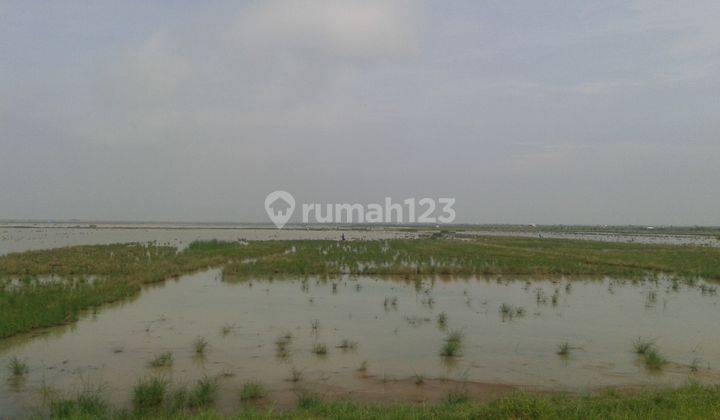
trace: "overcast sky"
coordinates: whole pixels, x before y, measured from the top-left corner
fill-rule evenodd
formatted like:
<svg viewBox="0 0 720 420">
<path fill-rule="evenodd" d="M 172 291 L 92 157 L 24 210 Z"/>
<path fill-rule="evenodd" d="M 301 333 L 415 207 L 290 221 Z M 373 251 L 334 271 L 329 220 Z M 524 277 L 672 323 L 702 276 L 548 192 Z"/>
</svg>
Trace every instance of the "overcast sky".
<svg viewBox="0 0 720 420">
<path fill-rule="evenodd" d="M 119 1 L 0 1 L 0 218 L 264 222 L 264 196 L 275 189 L 289 190 L 299 202 L 379 202 L 389 195 L 398 201 L 410 197 L 455 197 L 458 222 L 720 225 L 720 4 L 717 0 L 487 1 Z"/>
</svg>

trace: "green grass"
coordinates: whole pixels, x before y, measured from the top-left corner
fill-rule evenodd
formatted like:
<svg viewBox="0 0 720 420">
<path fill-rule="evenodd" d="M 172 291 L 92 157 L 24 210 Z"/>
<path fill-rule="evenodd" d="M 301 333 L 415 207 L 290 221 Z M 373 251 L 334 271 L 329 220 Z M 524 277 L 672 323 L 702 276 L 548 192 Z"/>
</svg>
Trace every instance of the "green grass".
<svg viewBox="0 0 720 420">
<path fill-rule="evenodd" d="M 54 419 L 77 419 L 102 418 L 109 417 L 108 414 L 113 412 L 105 397 L 102 388 L 97 388 L 86 387 L 71 398 L 61 398 L 53 397 L 48 399 L 47 403 L 50 417 Z"/>
<path fill-rule="evenodd" d="M 502 303 L 499 308 L 499 312 L 503 320 L 511 320 L 517 317 L 523 317 L 525 314 L 525 309 L 522 307 L 517 307 L 507 303 Z"/>
<path fill-rule="evenodd" d="M 663 273 L 675 275 L 707 294 L 714 293 L 715 287 L 694 279 L 720 280 L 720 249 L 709 247 L 631 244 L 551 239 L 495 237 L 480 237 L 466 240 L 438 239 L 358 241 L 340 243 L 333 241 L 258 241 L 245 244 L 216 241 L 196 242 L 180 252 L 169 246 L 134 244 L 77 246 L 56 249 L 0 255 L 0 286 L 13 279 L 18 287 L 0 287 L 0 339 L 39 328 L 74 322 L 85 311 L 90 311 L 107 303 L 127 299 L 137 295 L 145 284 L 157 282 L 212 267 L 222 268 L 224 281 L 246 281 L 253 276 L 276 278 L 313 275 L 323 277 L 335 276 L 349 270 L 349 274 L 446 275 L 466 276 L 495 274 L 552 276 L 575 275 L 638 277 Z M 397 308 L 397 301 L 388 297 L 387 309 Z M 57 281 L 42 281 L 51 276 Z"/>
<path fill-rule="evenodd" d="M 255 382 L 248 382 L 243 385 L 240 395 L 240 399 L 243 401 L 254 400 L 260 399 L 265 397 L 266 391 L 263 385 L 259 383 Z"/>
<path fill-rule="evenodd" d="M 315 408 L 321 406 L 322 402 L 319 396 L 315 393 L 305 390 L 299 390 L 296 394 L 297 400 L 296 404 L 299 409 L 306 410 Z"/>
<path fill-rule="evenodd" d="M 206 376 L 199 380 L 198 380 L 194 388 L 190 392 L 187 399 L 187 405 L 192 408 L 209 406 L 214 402 L 217 396 L 218 387 L 217 379 Z"/>
<path fill-rule="evenodd" d="M 467 391 L 463 388 L 459 388 L 449 392 L 445 395 L 443 399 L 443 403 L 447 405 L 451 405 L 465 404 L 469 402 L 469 396 Z"/>
<path fill-rule="evenodd" d="M 147 379 L 143 379 L 138 382 L 134 388 L 133 393 L 133 405 L 137 411 L 144 411 L 158 408 L 164 401 L 169 383 L 166 379 L 157 377 Z"/>
<path fill-rule="evenodd" d="M 464 333 L 460 330 L 452 330 L 447 335 L 441 348 L 440 355 L 444 357 L 454 357 L 460 355 L 462 345 L 462 341 L 464 337 Z"/>
<path fill-rule="evenodd" d="M 635 353 L 640 355 L 644 355 L 654 347 L 654 340 L 650 340 L 642 338 L 643 337 L 638 337 L 633 344 L 633 348 Z"/>
<path fill-rule="evenodd" d="M 24 376 L 29 372 L 29 368 L 26 362 L 16 356 L 14 356 L 9 360 L 8 365 L 8 369 L 13 377 L 17 377 Z"/>
<path fill-rule="evenodd" d="M 608 390 L 596 395 L 536 394 L 519 391 L 486 403 L 474 403 L 471 395 L 462 388 L 448 393 L 442 403 L 436 405 L 424 404 L 366 404 L 344 401 L 323 401 L 315 394 L 302 390 L 298 390 L 296 408 L 282 411 L 272 407 L 264 408 L 244 407 L 233 415 L 222 416 L 209 407 L 198 409 L 176 411 L 168 405 L 158 407 L 157 411 L 128 412 L 110 407 L 99 391 L 83 392 L 72 399 L 62 400 L 52 400 L 49 404 L 50 417 L 56 419 L 92 419 L 96 418 L 115 419 L 171 418 L 188 419 L 268 419 L 272 418 L 293 419 L 361 419 L 380 418 L 403 419 L 464 419 L 468 418 L 489 419 L 557 419 L 590 420 L 671 419 L 695 419 L 716 418 L 720 417 L 720 385 L 706 386 L 692 383 L 682 387 L 636 392 L 621 392 Z M 260 386 L 260 394 L 254 386 L 248 395 L 266 395 Z"/>
<path fill-rule="evenodd" d="M 317 343 L 312 347 L 312 352 L 317 355 L 322 356 L 327 355 L 328 351 L 327 345 L 323 343 Z"/>
<path fill-rule="evenodd" d="M 648 369 L 657 371 L 662 369 L 664 365 L 668 363 L 666 359 L 659 353 L 657 349 L 651 348 L 644 353 L 645 364 Z"/>
</svg>

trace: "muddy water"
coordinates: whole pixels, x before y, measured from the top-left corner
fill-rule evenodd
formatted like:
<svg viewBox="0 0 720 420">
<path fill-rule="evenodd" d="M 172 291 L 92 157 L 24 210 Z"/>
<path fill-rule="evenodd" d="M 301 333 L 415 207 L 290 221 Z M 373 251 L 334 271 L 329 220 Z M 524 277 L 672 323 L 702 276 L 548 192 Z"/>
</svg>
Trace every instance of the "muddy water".
<svg viewBox="0 0 720 420">
<path fill-rule="evenodd" d="M 548 280 L 495 278 L 471 279 L 426 278 L 421 282 L 398 278 L 344 277 L 329 281 L 276 280 L 224 281 L 216 269 L 147 288 L 135 300 L 107 307 L 95 314 L 88 314 L 74 325 L 0 341 L 0 359 L 4 363 L 15 354 L 27 360 L 31 372 L 20 382 L 4 377 L 0 385 L 0 412 L 8 416 L 26 414 L 36 407 L 43 384 L 64 391 L 80 389 L 88 384 L 103 385 L 113 404 L 128 407 L 133 386 L 141 376 L 163 374 L 175 383 L 188 384 L 205 375 L 221 375 L 219 408 L 227 413 L 239 407 L 239 389 L 247 380 L 257 380 L 268 386 L 271 400 L 284 402 L 295 384 L 287 381 L 293 366 L 303 371 L 301 386 L 340 396 L 398 399 L 409 396 L 412 401 L 437 399 L 438 380 L 419 387 L 411 382 L 415 372 L 428 378 L 470 381 L 482 384 L 501 384 L 544 390 L 590 391 L 600 387 L 680 384 L 692 376 L 704 381 L 717 381 L 720 362 L 719 296 L 699 288 L 673 284 L 669 280 L 632 282 L 607 279 Z M 650 372 L 632 351 L 633 340 L 639 336 L 654 338 L 661 353 L 671 361 L 660 373 Z M 438 356 L 445 335 L 452 328 L 464 331 L 462 356 L 449 359 Z M 154 356 L 167 351 L 174 352 L 174 366 L 155 370 L 147 365 Z M 288 331 L 293 335 L 288 358 L 276 355 L 275 340 Z M 523 316 L 503 317 L 498 308 L 504 303 L 525 309 Z M 205 357 L 195 355 L 193 341 L 202 335 L 210 342 Z M 556 355 L 557 346 L 567 340 L 574 348 L 568 358 Z M 329 353 L 319 357 L 310 351 L 316 343 L 327 343 Z M 342 338 L 358 342 L 355 350 L 336 349 Z M 447 313 L 447 327 L 438 326 L 437 317 L 442 312 Z M 367 374 L 357 373 L 358 366 L 367 359 Z M 693 360 L 700 373 L 689 372 Z M 224 325 L 233 327 L 226 335 L 221 330 Z M 320 325 L 314 332 L 312 326 L 314 320 Z"/>
<path fill-rule="evenodd" d="M 80 227 L 51 227 L 41 224 L 35 226 L 17 227 L 6 225 L 0 225 L 0 255 L 10 253 L 78 245 L 93 245 L 137 242 L 144 243 L 154 242 L 160 245 L 166 245 L 182 249 L 194 241 L 215 239 L 228 241 L 247 240 L 299 240 L 322 239 L 339 240 L 343 234 L 349 240 L 359 240 L 417 238 L 416 233 L 382 229 L 370 230 L 297 229 L 288 228 L 281 230 L 270 228 L 210 228 L 170 226 L 146 226 L 104 225 L 100 228 Z"/>
</svg>

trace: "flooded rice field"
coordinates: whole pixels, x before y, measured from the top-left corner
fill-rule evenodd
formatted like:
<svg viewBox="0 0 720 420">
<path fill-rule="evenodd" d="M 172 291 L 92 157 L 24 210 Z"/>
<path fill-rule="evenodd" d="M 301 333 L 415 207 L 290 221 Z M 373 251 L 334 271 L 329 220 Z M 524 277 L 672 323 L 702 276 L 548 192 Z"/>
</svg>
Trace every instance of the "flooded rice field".
<svg viewBox="0 0 720 420">
<path fill-rule="evenodd" d="M 293 402 L 293 389 L 299 386 L 331 396 L 383 401 L 437 401 L 442 393 L 460 384 L 471 388 L 474 398 L 502 393 L 517 388 L 544 391 L 588 392 L 609 386 L 683 385 L 690 377 L 709 382 L 720 380 L 720 329 L 716 326 L 720 308 L 715 286 L 700 281 L 688 283 L 661 276 L 653 279 L 490 277 L 485 278 L 342 276 L 326 280 L 311 278 L 225 280 L 219 270 L 209 270 L 146 287 L 137 298 L 84 314 L 77 323 L 21 335 L 0 341 L 0 359 L 5 363 L 16 355 L 27 363 L 28 374 L 0 382 L 0 412 L 7 416 L 24 415 L 40 407 L 42 393 L 54 389 L 68 392 L 90 386 L 102 386 L 113 404 L 129 408 L 132 390 L 140 378 L 161 374 L 176 384 L 191 384 L 206 375 L 219 378 L 218 410 L 231 414 L 242 403 L 237 395 L 248 380 L 262 383 L 268 390 L 267 402 L 281 408 Z M 652 342 L 667 363 L 654 370 L 634 351 L 639 337 Z"/>
<path fill-rule="evenodd" d="M 76 227 L 68 226 L 52 227 L 46 224 L 20 227 L 0 224 L 0 256 L 13 252 L 48 249 L 79 245 L 95 245 L 125 243 L 148 243 L 153 242 L 158 245 L 175 247 L 181 250 L 194 241 L 215 239 L 225 241 L 252 240 L 299 240 L 322 239 L 339 240 L 343 234 L 349 240 L 363 240 L 386 239 L 417 238 L 418 233 L 388 229 L 362 230 L 298 229 L 288 228 L 280 230 L 273 228 L 254 228 L 245 227 L 229 228 L 194 227 L 166 225 L 149 226 L 145 225 L 104 225 L 100 228 L 92 227 Z"/>
<path fill-rule="evenodd" d="M 629 243 L 663 245 L 688 245 L 697 246 L 720 247 L 720 238 L 711 236 L 683 234 L 641 233 L 634 234 L 605 232 L 564 232 L 542 231 L 500 231 L 473 230 L 469 231 L 461 231 L 462 235 L 471 236 L 525 237 L 530 238 L 564 239 L 577 240 L 584 240 L 617 243 Z"/>
<path fill-rule="evenodd" d="M 225 241 L 252 240 L 300 240 L 321 239 L 338 240 L 343 234 L 347 240 L 411 239 L 433 235 L 431 230 L 406 230 L 389 227 L 366 229 L 329 228 L 325 227 L 312 228 L 290 227 L 280 230 L 273 227 L 249 225 L 215 226 L 174 224 L 121 224 L 83 225 L 38 223 L 30 224 L 0 223 L 0 255 L 31 250 L 38 250 L 80 245 L 95 245 L 125 243 L 152 243 L 175 247 L 181 250 L 194 241 L 215 239 Z M 569 239 L 623 243 L 681 245 L 720 247 L 720 239 L 712 236 L 674 234 L 631 234 L 584 232 L 546 232 L 479 230 L 458 231 L 463 236 L 485 236 Z"/>
</svg>

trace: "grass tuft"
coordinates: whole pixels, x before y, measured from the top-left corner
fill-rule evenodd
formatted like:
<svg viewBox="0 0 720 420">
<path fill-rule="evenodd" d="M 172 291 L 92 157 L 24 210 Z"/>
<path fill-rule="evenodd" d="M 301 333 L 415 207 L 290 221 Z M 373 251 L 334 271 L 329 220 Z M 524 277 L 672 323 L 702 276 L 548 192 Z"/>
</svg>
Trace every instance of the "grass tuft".
<svg viewBox="0 0 720 420">
<path fill-rule="evenodd" d="M 644 355 L 645 363 L 646 367 L 651 370 L 658 371 L 662 369 L 664 365 L 669 362 L 659 353 L 657 349 L 651 348 L 646 351 Z"/>
<path fill-rule="evenodd" d="M 195 351 L 196 355 L 204 355 L 208 346 L 208 341 L 203 337 L 198 337 L 193 343 L 193 347 Z"/>
<path fill-rule="evenodd" d="M 556 352 L 558 355 L 566 357 L 570 355 L 571 347 L 569 343 L 567 342 L 562 342 L 564 343 L 559 344 Z"/>
<path fill-rule="evenodd" d="M 344 339 L 335 347 L 345 350 L 353 350 L 357 348 L 357 342 L 346 339 Z"/>
<path fill-rule="evenodd" d="M 172 366 L 174 358 L 172 352 L 165 352 L 158 355 L 149 363 L 151 367 L 157 368 L 164 367 L 168 367 Z"/>
<path fill-rule="evenodd" d="M 317 355 L 322 356 L 326 355 L 328 353 L 328 349 L 326 344 L 322 343 L 317 343 L 312 347 L 312 352 Z"/>
<path fill-rule="evenodd" d="M 188 406 L 193 408 L 196 407 L 203 407 L 208 406 L 214 402 L 216 398 L 218 390 L 218 383 L 216 378 L 206 376 L 199 380 L 198 380 L 194 388 L 193 388 L 188 396 Z"/>
<path fill-rule="evenodd" d="M 8 368 L 12 375 L 16 377 L 23 376 L 29 372 L 29 368 L 26 362 L 22 360 L 19 357 L 15 356 L 10 359 L 8 363 Z"/>
<path fill-rule="evenodd" d="M 248 382 L 243 385 L 243 387 L 241 391 L 240 398 L 243 401 L 255 400 L 263 398 L 266 394 L 266 391 L 262 384 L 255 382 Z"/>
<path fill-rule="evenodd" d="M 654 348 L 655 343 L 654 340 L 643 339 L 642 337 L 638 337 L 633 344 L 633 348 L 635 353 L 641 355 L 645 355 L 649 351 Z"/>
<path fill-rule="evenodd" d="M 443 345 L 441 348 L 440 355 L 444 357 L 452 357 L 459 356 L 461 348 L 464 335 L 463 331 L 457 329 L 449 332 L 446 337 Z"/>
<path fill-rule="evenodd" d="M 137 411 L 143 411 L 155 409 L 163 403 L 167 392 L 168 382 L 166 379 L 158 377 L 154 377 L 152 378 L 140 380 L 134 388 L 133 393 L 133 405 Z"/>
</svg>

